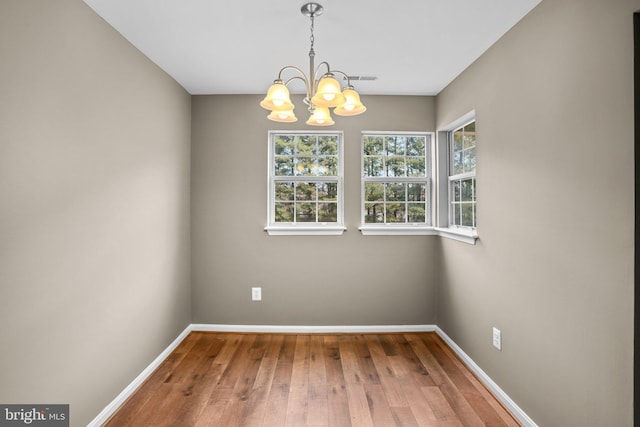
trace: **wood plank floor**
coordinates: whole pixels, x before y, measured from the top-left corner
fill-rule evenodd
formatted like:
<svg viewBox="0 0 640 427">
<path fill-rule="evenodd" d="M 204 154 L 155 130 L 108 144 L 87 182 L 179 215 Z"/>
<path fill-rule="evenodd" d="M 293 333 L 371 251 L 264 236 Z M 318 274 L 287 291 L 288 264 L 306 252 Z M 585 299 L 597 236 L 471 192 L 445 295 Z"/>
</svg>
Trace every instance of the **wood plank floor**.
<svg viewBox="0 0 640 427">
<path fill-rule="evenodd" d="M 108 421 L 104 426 L 222 426 L 226 427 L 327 426 L 337 427 L 352 426 L 520 426 L 461 362 L 447 345 L 434 333 L 352 334 L 247 334 L 192 332 Z"/>
</svg>

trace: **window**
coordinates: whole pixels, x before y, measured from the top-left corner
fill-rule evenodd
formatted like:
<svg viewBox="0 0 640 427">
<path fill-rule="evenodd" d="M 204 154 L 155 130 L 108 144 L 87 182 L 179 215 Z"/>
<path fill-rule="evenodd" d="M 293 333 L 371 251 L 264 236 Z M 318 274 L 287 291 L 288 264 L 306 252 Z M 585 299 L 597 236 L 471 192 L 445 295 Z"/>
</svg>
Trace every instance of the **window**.
<svg viewBox="0 0 640 427">
<path fill-rule="evenodd" d="M 475 120 L 474 120 L 450 132 L 448 140 L 450 157 L 449 174 L 449 225 L 451 226 L 475 229 L 477 216 L 476 211 L 476 143 Z"/>
<path fill-rule="evenodd" d="M 437 162 L 439 166 L 438 171 L 438 225 L 437 229 L 440 235 L 473 244 L 478 237 L 476 229 L 477 225 L 476 147 L 476 127 L 475 112 L 471 111 L 449 125 L 438 131 L 438 139 Z"/>
<path fill-rule="evenodd" d="M 344 231 L 343 220 L 343 191 L 342 132 L 269 132 L 269 198 L 267 231 L 271 234 L 340 234 Z"/>
<path fill-rule="evenodd" d="M 431 159 L 432 135 L 428 133 L 388 133 L 364 132 L 362 136 L 362 221 L 361 231 L 365 234 L 433 234 L 432 225 L 431 181 L 432 171 Z"/>
</svg>

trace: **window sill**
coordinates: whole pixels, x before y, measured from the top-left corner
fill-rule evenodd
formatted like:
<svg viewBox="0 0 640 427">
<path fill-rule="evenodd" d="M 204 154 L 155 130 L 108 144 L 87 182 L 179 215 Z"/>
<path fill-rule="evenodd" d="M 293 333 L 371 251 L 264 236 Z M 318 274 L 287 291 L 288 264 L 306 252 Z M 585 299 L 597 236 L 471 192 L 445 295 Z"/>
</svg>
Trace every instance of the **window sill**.
<svg viewBox="0 0 640 427">
<path fill-rule="evenodd" d="M 457 228 L 450 227 L 448 228 L 435 228 L 440 236 L 443 237 L 463 242 L 469 244 L 475 245 L 476 241 L 478 238 L 477 230 L 473 229 L 469 229 Z"/>
<path fill-rule="evenodd" d="M 287 235 L 292 236 L 299 235 L 297 236 L 310 235 L 342 235 L 347 227 L 335 225 L 327 226 L 323 225 L 315 226 L 303 226 L 293 225 L 291 226 L 268 226 L 263 229 L 270 235 Z"/>
<path fill-rule="evenodd" d="M 372 225 L 359 226 L 359 229 L 363 235 L 435 235 L 455 240 L 474 245 L 478 237 L 477 231 L 464 229 L 417 226 L 406 226 L 380 225 L 378 226 Z"/>
<path fill-rule="evenodd" d="M 438 235 L 438 233 L 434 227 L 417 225 L 416 226 L 406 225 L 364 225 L 359 227 L 359 229 L 363 235 Z"/>
<path fill-rule="evenodd" d="M 471 230 L 459 228 L 442 228 L 436 227 L 414 226 L 365 225 L 358 228 L 363 235 L 376 235 L 380 236 L 385 235 L 434 235 L 474 245 L 479 237 L 476 230 Z M 342 226 L 333 225 L 331 226 L 268 226 L 263 229 L 270 235 L 308 236 L 311 235 L 341 235 L 346 231 L 346 227 Z"/>
</svg>

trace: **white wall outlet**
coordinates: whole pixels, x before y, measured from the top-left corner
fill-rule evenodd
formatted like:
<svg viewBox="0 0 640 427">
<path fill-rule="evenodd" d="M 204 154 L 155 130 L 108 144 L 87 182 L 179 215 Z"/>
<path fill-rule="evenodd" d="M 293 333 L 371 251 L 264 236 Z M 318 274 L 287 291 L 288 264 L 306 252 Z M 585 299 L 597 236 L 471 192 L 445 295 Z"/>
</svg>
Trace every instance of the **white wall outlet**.
<svg viewBox="0 0 640 427">
<path fill-rule="evenodd" d="M 493 345 L 496 349 L 501 350 L 502 344 L 501 335 L 501 331 L 493 326 Z"/>
<path fill-rule="evenodd" d="M 261 301 L 262 297 L 261 287 L 252 287 L 252 293 L 251 291 L 252 301 Z"/>
</svg>

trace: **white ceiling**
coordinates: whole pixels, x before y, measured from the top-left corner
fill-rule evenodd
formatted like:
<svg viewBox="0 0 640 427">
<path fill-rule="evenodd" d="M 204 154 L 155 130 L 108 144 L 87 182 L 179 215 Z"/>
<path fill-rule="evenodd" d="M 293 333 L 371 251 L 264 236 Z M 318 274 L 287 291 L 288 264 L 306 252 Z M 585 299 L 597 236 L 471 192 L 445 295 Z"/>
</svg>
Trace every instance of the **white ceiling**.
<svg viewBox="0 0 640 427">
<path fill-rule="evenodd" d="M 331 67 L 351 75 L 378 76 L 376 81 L 353 82 L 361 94 L 434 95 L 438 93 L 542 0 L 332 0 L 318 0 L 324 7 L 324 13 L 315 19 L 315 39 L 316 65 L 322 61 L 330 62 Z M 83 0 L 143 53 L 170 75 L 191 94 L 259 94 L 265 92 L 283 66 L 290 65 L 300 67 L 308 74 L 308 55 L 310 44 L 310 20 L 299 12 L 305 0 L 248 0 L 240 1 L 204 0 Z M 293 85 L 292 92 L 300 91 Z"/>
</svg>

